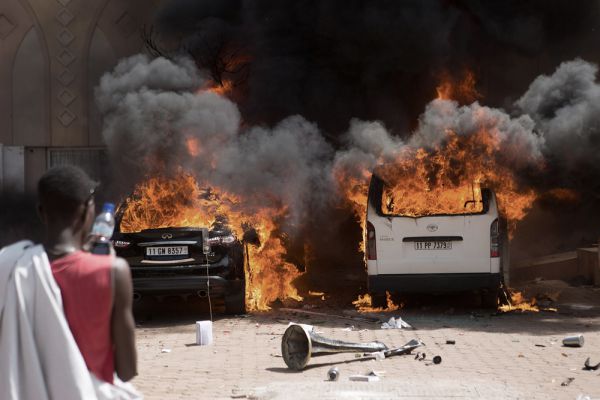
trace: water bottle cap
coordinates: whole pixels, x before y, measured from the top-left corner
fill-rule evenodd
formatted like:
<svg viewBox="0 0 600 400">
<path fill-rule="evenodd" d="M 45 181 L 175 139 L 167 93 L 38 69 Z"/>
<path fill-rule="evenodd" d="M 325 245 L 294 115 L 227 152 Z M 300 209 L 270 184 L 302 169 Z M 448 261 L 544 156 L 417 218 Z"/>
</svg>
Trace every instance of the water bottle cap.
<svg viewBox="0 0 600 400">
<path fill-rule="evenodd" d="M 115 205 L 112 203 L 106 202 L 108 203 L 104 203 L 102 210 L 102 213 L 108 212 L 109 213 L 114 213 Z"/>
</svg>

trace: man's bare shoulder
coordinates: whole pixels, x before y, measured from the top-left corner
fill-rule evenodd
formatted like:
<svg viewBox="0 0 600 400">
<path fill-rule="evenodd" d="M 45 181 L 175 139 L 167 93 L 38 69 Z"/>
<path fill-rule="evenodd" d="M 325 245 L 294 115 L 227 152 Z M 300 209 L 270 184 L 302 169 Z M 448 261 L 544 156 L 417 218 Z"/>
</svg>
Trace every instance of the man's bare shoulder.
<svg viewBox="0 0 600 400">
<path fill-rule="evenodd" d="M 115 257 L 113 260 L 112 266 L 114 270 L 117 277 L 124 276 L 122 277 L 126 276 L 129 277 L 130 275 L 130 268 L 128 262 L 124 259 L 120 257 Z"/>
</svg>

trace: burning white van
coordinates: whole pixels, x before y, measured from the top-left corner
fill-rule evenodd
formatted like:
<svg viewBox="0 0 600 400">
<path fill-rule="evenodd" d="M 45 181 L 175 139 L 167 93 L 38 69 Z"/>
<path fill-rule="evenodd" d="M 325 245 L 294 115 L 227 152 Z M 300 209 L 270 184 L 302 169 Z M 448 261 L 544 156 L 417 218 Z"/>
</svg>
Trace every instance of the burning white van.
<svg viewBox="0 0 600 400">
<path fill-rule="evenodd" d="M 506 227 L 499 215 L 496 197 L 492 190 L 481 188 L 475 183 L 453 187 L 439 187 L 432 190 L 423 190 L 410 182 L 390 184 L 376 170 L 373 174 L 369 189 L 365 240 L 369 290 L 374 306 L 385 306 L 385 291 L 401 293 L 438 293 L 475 290 L 482 292 L 482 301 L 485 306 L 496 306 L 498 291 L 503 280 L 503 259 L 508 260 Z"/>
</svg>

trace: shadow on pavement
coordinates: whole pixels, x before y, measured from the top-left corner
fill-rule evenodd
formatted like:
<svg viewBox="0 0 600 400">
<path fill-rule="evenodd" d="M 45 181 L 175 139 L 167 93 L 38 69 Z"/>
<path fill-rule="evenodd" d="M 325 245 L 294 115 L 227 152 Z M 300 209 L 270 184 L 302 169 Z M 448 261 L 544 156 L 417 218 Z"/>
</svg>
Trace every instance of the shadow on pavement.
<svg viewBox="0 0 600 400">
<path fill-rule="evenodd" d="M 251 323 L 260 325 L 265 324 L 280 325 L 282 329 L 290 322 L 304 323 L 326 328 L 361 330 L 381 330 L 381 323 L 392 317 L 400 317 L 415 328 L 415 333 L 421 330 L 456 329 L 481 332 L 525 333 L 535 335 L 582 333 L 600 331 L 600 288 L 563 286 L 557 301 L 550 306 L 557 308 L 557 312 L 540 311 L 539 313 L 527 312 L 517 312 L 501 313 L 495 310 L 482 308 L 479 295 L 469 293 L 437 296 L 431 295 L 405 296 L 397 300 L 405 305 L 397 311 L 360 314 L 347 303 L 341 304 L 334 294 L 326 294 L 325 299 L 307 297 L 303 303 L 293 304 L 294 310 L 281 310 L 276 306 L 270 311 L 249 313 L 243 316 L 233 316 L 225 315 L 222 301 L 215 299 L 211 301 L 214 321 L 225 319 L 245 318 Z M 134 313 L 138 326 L 149 327 L 161 327 L 193 324 L 197 321 L 211 319 L 208 299 L 191 296 L 187 300 L 177 297 L 168 297 L 161 299 L 147 297 L 134 304 Z M 364 319 L 369 318 L 377 322 L 369 322 Z M 408 334 L 411 330 L 402 330 Z"/>
</svg>

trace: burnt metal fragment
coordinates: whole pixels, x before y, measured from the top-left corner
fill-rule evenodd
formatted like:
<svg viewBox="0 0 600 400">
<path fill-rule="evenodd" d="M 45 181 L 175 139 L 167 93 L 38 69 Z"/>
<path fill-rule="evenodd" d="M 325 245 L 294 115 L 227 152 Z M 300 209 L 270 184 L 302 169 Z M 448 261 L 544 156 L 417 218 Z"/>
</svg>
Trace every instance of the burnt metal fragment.
<svg viewBox="0 0 600 400">
<path fill-rule="evenodd" d="M 590 371 L 592 370 L 594 371 L 599 369 L 600 367 L 600 363 L 593 365 L 590 364 L 590 357 L 588 357 L 585 362 L 584 364 L 584 368 L 582 369 Z"/>
<path fill-rule="evenodd" d="M 339 378 L 339 370 L 337 367 L 334 367 L 330 368 L 327 375 L 328 375 L 328 380 L 331 381 L 337 381 Z"/>
</svg>

